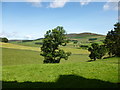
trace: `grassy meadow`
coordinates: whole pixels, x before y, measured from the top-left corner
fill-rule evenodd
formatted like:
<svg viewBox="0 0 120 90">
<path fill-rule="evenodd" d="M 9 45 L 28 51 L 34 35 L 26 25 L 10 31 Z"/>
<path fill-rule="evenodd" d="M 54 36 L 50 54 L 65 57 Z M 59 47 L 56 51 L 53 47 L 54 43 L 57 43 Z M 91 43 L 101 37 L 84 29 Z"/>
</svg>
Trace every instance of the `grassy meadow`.
<svg viewBox="0 0 120 90">
<path fill-rule="evenodd" d="M 63 47 L 59 47 L 62 49 L 66 51 L 71 51 L 72 53 L 68 60 L 60 60 L 62 61 L 58 64 L 43 64 L 43 59 L 45 59 L 41 56 L 40 55 L 40 48 L 35 47 L 25 46 L 7 43 L 0 43 L 2 44 L 0 48 L 1 50 L 2 48 L 2 76 L 3 88 L 50 88 L 115 88 L 117 87 L 118 79 L 118 59 L 120 58 L 116 57 L 108 58 L 95 61 L 91 61 L 88 56 L 89 56 L 89 52 L 87 50 L 83 49 L 78 49 L 75 47 L 67 46 Z"/>
</svg>

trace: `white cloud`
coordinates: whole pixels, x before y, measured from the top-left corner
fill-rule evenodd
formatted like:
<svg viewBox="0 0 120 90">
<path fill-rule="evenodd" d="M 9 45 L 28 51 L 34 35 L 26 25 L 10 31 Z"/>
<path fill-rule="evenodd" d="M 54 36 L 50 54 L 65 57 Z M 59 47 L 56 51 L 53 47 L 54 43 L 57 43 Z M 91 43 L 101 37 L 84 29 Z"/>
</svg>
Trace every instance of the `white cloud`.
<svg viewBox="0 0 120 90">
<path fill-rule="evenodd" d="M 85 5 L 90 4 L 88 3 L 95 1 L 93 0 L 82 0 L 80 3 L 80 5 L 83 5 L 81 6 Z"/>
<path fill-rule="evenodd" d="M 26 2 L 28 2 L 32 3 L 32 6 L 39 7 L 41 7 L 43 5 L 41 4 L 43 0 L 26 0 Z"/>
<path fill-rule="evenodd" d="M 80 4 L 81 6 L 86 5 L 87 5 L 91 2 L 106 2 L 104 6 L 103 4 L 103 9 L 106 10 L 118 10 L 118 4 L 119 0 L 1 0 L 5 2 L 5 1 L 8 2 L 6 1 L 11 2 L 28 2 L 32 3 L 32 6 L 39 7 L 41 7 L 43 5 L 40 3 L 45 2 L 49 2 L 50 3 L 48 7 L 51 8 L 57 8 L 64 7 L 67 2 L 80 2 Z"/>
<path fill-rule="evenodd" d="M 118 10 L 118 2 L 117 1 L 119 0 L 108 0 L 108 1 L 103 7 L 104 10 Z"/>
<path fill-rule="evenodd" d="M 68 2 L 70 1 L 68 0 L 61 0 L 63 1 L 58 0 L 54 0 L 54 1 L 50 3 L 49 7 L 51 8 L 55 8 L 64 7 L 64 5 Z"/>
</svg>

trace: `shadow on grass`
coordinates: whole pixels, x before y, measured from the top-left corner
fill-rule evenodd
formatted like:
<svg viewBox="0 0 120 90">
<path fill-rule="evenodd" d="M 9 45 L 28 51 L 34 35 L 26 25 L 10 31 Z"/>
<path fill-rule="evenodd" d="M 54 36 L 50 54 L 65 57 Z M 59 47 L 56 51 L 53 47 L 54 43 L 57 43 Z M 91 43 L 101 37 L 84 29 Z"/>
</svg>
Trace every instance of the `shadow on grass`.
<svg viewBox="0 0 120 90">
<path fill-rule="evenodd" d="M 89 60 L 85 62 L 91 62 L 96 60 Z"/>
<path fill-rule="evenodd" d="M 25 82 L 9 81 L 2 81 L 2 88 L 117 88 L 118 86 L 118 84 L 107 82 L 95 79 L 87 79 L 83 77 L 75 75 L 60 75 L 60 76 L 56 82 L 28 82 L 30 81 Z"/>
</svg>

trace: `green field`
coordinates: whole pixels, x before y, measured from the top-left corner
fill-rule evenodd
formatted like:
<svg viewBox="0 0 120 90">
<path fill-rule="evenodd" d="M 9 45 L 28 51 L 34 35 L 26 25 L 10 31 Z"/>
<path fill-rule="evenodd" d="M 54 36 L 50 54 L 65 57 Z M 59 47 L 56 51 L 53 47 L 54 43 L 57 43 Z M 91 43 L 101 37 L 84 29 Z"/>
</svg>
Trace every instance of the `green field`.
<svg viewBox="0 0 120 90">
<path fill-rule="evenodd" d="M 95 42 L 101 44 L 102 44 L 101 40 L 104 40 L 105 36 L 104 35 L 100 35 L 94 34 L 96 35 L 92 34 L 88 34 L 84 33 L 82 34 L 78 35 L 80 34 L 76 35 L 78 34 L 73 34 L 73 36 L 72 37 L 68 36 L 69 39 L 74 40 L 78 40 L 78 45 L 82 45 L 80 44 L 85 45 L 86 45 L 90 46 L 91 44 L 89 40 L 91 38 L 96 38 L 98 39 L 92 42 Z M 34 47 L 39 47 L 41 46 L 34 43 L 38 42 L 42 42 L 42 39 L 38 40 L 40 39 L 36 40 L 30 41 L 27 42 L 17 41 L 10 41 L 10 43 L 20 45 Z M 73 42 L 69 42 L 71 43 L 68 43 L 68 46 L 73 46 Z M 68 33 L 68 35 L 69 35 L 69 34 Z"/>
<path fill-rule="evenodd" d="M 120 59 L 120 58 L 116 57 L 103 59 L 101 60 L 94 61 L 90 61 L 89 56 L 88 58 L 89 53 L 87 50 L 79 49 L 72 47 L 67 47 L 69 46 L 64 47 L 60 47 L 66 51 L 71 51 L 72 53 L 68 60 L 60 60 L 62 61 L 58 64 L 43 64 L 43 58 L 44 57 L 40 56 L 40 51 L 35 49 L 28 49 L 28 47 L 26 46 L 22 47 L 21 45 L 22 49 L 18 49 L 13 43 L 10 47 L 6 47 L 9 46 L 9 42 L 8 45 L 7 45 L 3 43 L 2 48 L 1 46 L 2 52 L 2 66 L 3 64 L 2 70 L 2 74 L 3 88 L 21 88 L 25 87 L 30 88 L 110 88 L 115 88 L 117 87 L 117 83 L 119 83 L 118 78 L 118 59 Z M 14 45 L 14 47 L 11 46 Z"/>
<path fill-rule="evenodd" d="M 27 42 L 15 41 L 10 42 L 10 43 L 15 44 L 26 46 L 37 47 L 41 46 L 34 43 L 38 42 L 42 42 L 42 40 L 35 40 L 33 41 Z"/>
</svg>

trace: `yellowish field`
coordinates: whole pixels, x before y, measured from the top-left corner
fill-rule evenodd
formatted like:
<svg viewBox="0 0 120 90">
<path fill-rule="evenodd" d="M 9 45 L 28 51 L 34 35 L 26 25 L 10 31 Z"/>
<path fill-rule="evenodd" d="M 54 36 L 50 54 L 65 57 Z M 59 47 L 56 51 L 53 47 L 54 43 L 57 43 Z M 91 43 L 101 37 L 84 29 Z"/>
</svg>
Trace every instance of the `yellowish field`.
<svg viewBox="0 0 120 90">
<path fill-rule="evenodd" d="M 27 50 L 40 51 L 40 48 L 36 47 L 32 47 L 19 45 L 8 43 L 6 43 L 0 42 L 0 47 L 7 48 L 20 49 Z"/>
<path fill-rule="evenodd" d="M 18 49 L 27 50 L 40 51 L 40 47 L 35 47 L 25 46 L 19 45 L 8 43 L 6 43 L 0 42 L 0 47 L 7 48 Z M 64 50 L 66 51 L 64 52 L 71 52 L 73 54 L 88 54 L 90 53 L 86 50 L 74 48 L 66 46 L 64 47 L 59 47 Z"/>
</svg>

